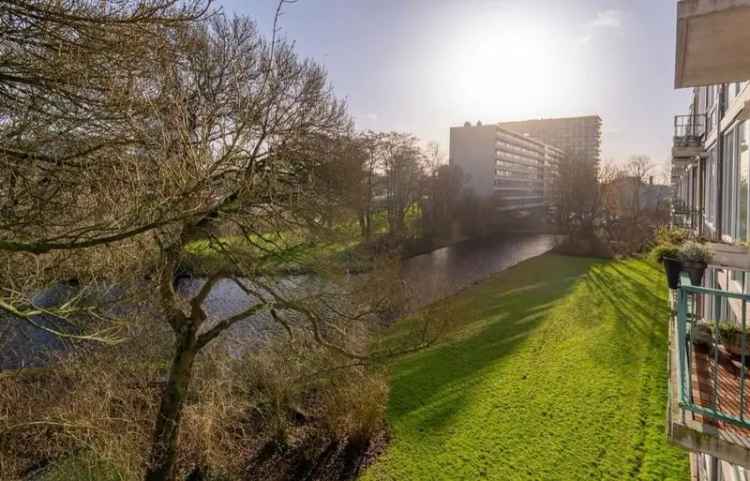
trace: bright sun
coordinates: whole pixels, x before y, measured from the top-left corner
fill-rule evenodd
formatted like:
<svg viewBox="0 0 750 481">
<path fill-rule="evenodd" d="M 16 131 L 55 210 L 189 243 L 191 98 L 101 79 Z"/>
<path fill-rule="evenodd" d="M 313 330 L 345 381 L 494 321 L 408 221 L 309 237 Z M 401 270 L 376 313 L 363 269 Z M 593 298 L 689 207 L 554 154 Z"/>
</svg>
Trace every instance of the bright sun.
<svg viewBox="0 0 750 481">
<path fill-rule="evenodd" d="M 474 33 L 464 36 L 450 55 L 448 70 L 452 78 L 447 84 L 452 92 L 451 97 L 457 102 L 464 105 L 471 104 L 495 110 L 496 114 L 526 111 L 530 101 L 539 101 L 559 73 L 566 67 L 561 61 L 560 48 L 551 34 L 542 27 L 526 26 L 519 25 L 484 34 Z"/>
</svg>

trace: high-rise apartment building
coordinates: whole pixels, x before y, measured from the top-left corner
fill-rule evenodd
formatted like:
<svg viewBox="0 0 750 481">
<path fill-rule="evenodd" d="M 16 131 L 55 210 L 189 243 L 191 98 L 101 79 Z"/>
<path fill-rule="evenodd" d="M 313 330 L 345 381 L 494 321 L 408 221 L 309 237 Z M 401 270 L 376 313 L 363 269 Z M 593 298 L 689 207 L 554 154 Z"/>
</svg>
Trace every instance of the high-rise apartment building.
<svg viewBox="0 0 750 481">
<path fill-rule="evenodd" d="M 595 114 L 591 116 L 547 119 L 536 119 L 520 121 L 501 122 L 497 125 L 501 128 L 510 130 L 520 134 L 527 134 L 545 143 L 553 145 L 561 149 L 569 156 L 572 161 L 587 162 L 594 166 L 598 165 L 600 158 L 601 134 L 601 118 Z"/>
<path fill-rule="evenodd" d="M 558 165 L 564 154 L 562 150 L 525 135 L 501 128 L 496 125 L 468 125 L 451 128 L 450 135 L 450 164 L 461 167 L 468 179 L 467 187 L 480 197 L 494 199 L 498 211 L 509 212 L 537 210 L 551 207 L 554 202 L 554 179 L 558 174 Z"/>
</svg>

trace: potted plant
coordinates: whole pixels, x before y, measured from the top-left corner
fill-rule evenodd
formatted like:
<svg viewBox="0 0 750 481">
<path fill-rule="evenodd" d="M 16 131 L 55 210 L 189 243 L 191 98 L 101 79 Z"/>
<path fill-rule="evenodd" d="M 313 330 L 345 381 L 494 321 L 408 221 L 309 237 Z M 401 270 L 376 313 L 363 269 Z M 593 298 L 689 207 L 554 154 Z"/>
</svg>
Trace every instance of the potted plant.
<svg viewBox="0 0 750 481">
<path fill-rule="evenodd" d="M 743 355 L 742 342 L 742 337 L 743 335 L 747 336 L 748 332 L 747 329 L 743 331 L 742 327 L 733 322 L 719 322 L 719 338 L 726 351 L 735 356 L 739 357 Z M 746 337 L 745 341 L 744 356 L 750 356 L 750 340 Z"/>
<path fill-rule="evenodd" d="M 673 244 L 666 243 L 657 245 L 652 251 L 652 255 L 655 261 L 663 264 L 668 283 L 669 289 L 676 289 L 679 285 L 679 276 L 682 269 L 682 262 L 678 259 L 679 247 Z"/>
<path fill-rule="evenodd" d="M 706 347 L 711 347 L 714 342 L 714 335 L 713 333 L 714 321 L 699 320 L 693 324 L 691 331 L 691 337 L 693 344 L 700 345 Z"/>
<path fill-rule="evenodd" d="M 678 257 L 682 264 L 683 270 L 687 272 L 693 285 L 701 285 L 704 273 L 708 263 L 711 259 L 710 251 L 704 246 L 699 243 L 690 240 L 681 246 L 678 253 Z"/>
<path fill-rule="evenodd" d="M 661 227 L 657 229 L 655 237 L 657 242 L 661 244 L 679 245 L 690 239 L 691 235 L 687 229 L 679 228 Z"/>
</svg>

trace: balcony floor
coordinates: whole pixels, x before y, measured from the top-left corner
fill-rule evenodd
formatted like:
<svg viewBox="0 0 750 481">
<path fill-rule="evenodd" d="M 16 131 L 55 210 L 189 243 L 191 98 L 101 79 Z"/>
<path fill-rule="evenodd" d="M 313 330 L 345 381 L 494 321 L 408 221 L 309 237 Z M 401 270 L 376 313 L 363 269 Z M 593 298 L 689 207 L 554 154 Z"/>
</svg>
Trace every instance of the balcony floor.
<svg viewBox="0 0 750 481">
<path fill-rule="evenodd" d="M 695 367 L 691 380 L 693 400 L 697 405 L 709 409 L 715 407 L 728 414 L 739 417 L 740 411 L 740 383 L 741 375 L 739 362 L 733 359 L 729 353 L 720 348 L 718 355 L 718 362 L 715 361 L 712 349 L 703 345 L 696 345 L 693 350 L 692 361 Z M 706 416 L 695 414 L 697 420 L 724 432 L 738 436 L 746 444 L 750 447 L 750 428 L 744 428 L 732 422 L 716 420 Z M 744 416 L 750 420 L 750 399 L 745 399 Z M 750 376 L 745 372 L 746 393 L 750 393 Z M 718 389 L 714 388 L 718 383 Z"/>
<path fill-rule="evenodd" d="M 671 377 L 668 414 L 668 435 L 672 442 L 693 452 L 706 453 L 735 464 L 750 468 L 750 429 L 743 428 L 733 423 L 718 420 L 682 409 L 679 404 L 679 390 L 676 340 L 674 323 L 671 327 L 670 366 Z M 711 408 L 715 398 L 714 379 L 714 368 L 717 367 L 716 373 L 719 388 L 717 401 L 722 410 L 730 414 L 739 416 L 739 371 L 727 353 L 721 353 L 718 364 L 713 363 L 713 354 L 708 347 L 695 346 L 692 353 L 693 373 L 691 385 L 694 404 L 706 408 Z M 750 406 L 746 405 L 744 410 L 746 416 L 750 419 Z M 750 381 L 746 387 L 750 389 Z"/>
</svg>

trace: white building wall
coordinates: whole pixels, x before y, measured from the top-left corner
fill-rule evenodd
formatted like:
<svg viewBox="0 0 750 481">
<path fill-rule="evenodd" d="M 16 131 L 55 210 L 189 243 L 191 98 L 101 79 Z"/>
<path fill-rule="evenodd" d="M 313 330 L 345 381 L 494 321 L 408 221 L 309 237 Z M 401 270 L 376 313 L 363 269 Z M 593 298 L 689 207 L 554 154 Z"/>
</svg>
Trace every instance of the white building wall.
<svg viewBox="0 0 750 481">
<path fill-rule="evenodd" d="M 450 150 L 449 157 L 451 165 L 459 166 L 468 178 L 466 188 L 473 190 L 476 195 L 483 198 L 491 197 L 494 192 L 495 166 L 496 160 L 496 126 L 492 125 L 482 126 L 458 127 L 450 128 Z"/>
</svg>

